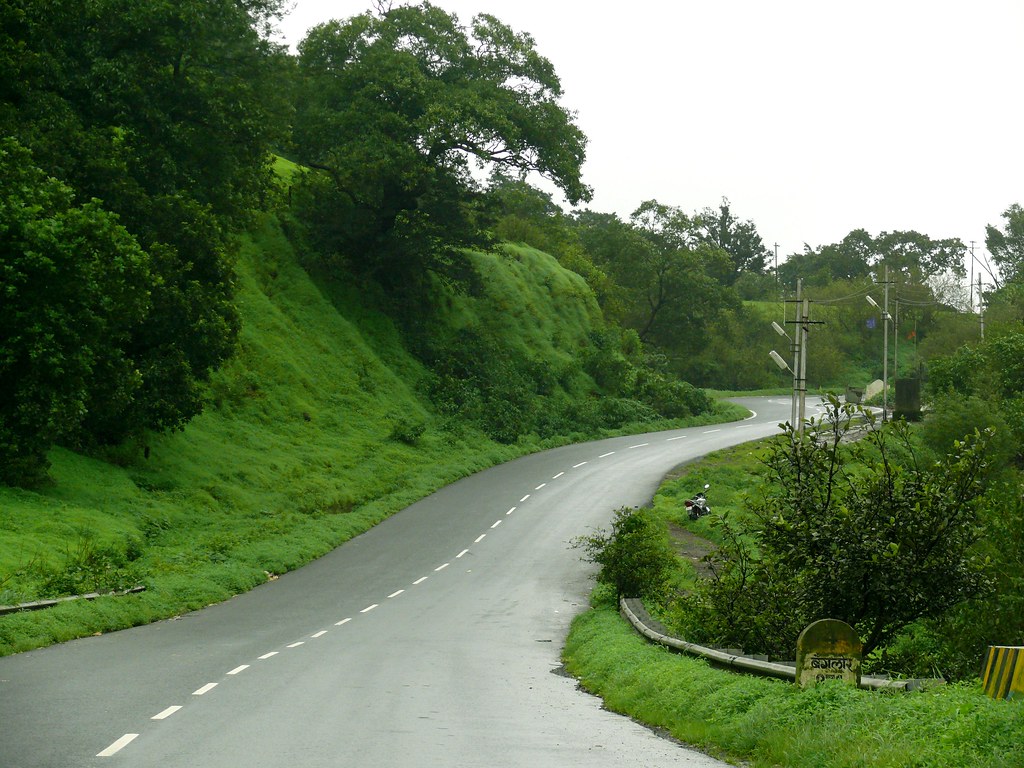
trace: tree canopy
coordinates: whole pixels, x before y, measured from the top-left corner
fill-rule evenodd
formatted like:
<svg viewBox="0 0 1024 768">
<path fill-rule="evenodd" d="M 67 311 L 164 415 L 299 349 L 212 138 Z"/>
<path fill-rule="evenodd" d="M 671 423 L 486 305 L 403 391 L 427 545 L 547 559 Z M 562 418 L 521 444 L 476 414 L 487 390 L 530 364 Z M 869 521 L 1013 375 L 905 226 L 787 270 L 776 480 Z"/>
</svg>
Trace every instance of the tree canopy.
<svg viewBox="0 0 1024 768">
<path fill-rule="evenodd" d="M 36 222 L 90 221 L 88 253 L 109 255 L 112 270 L 125 263 L 127 249 L 140 249 L 150 279 L 140 284 L 135 310 L 118 312 L 116 330 L 106 342 L 55 335 L 54 343 L 85 346 L 81 351 L 51 349 L 51 361 L 63 354 L 84 356 L 78 373 L 92 380 L 76 390 L 78 415 L 40 433 L 41 444 L 57 438 L 76 445 L 117 442 L 146 430 L 179 427 L 202 409 L 202 387 L 211 372 L 233 352 L 239 319 L 232 298 L 231 233 L 267 202 L 271 193 L 270 146 L 284 135 L 287 110 L 282 89 L 272 86 L 286 67 L 283 48 L 267 41 L 268 26 L 281 7 L 281 0 L 57 0 L 1 0 L 0 5 L 0 60 L 8 67 L 0 89 L 0 132 L 18 143 L 5 146 L 7 162 L 34 169 L 25 178 L 25 193 L 53 201 Z M 25 267 L 31 227 L 8 244 L 2 267 L 20 276 L 19 296 L 52 294 L 65 323 L 79 311 L 56 298 L 74 289 L 92 256 L 81 253 L 81 266 L 56 242 L 41 251 L 48 260 L 69 263 L 57 272 Z M 20 392 L 36 391 L 37 409 L 67 411 L 47 388 L 32 388 L 25 383 L 41 373 L 27 366 L 13 372 Z M 104 293 L 121 290 L 118 281 L 95 278 L 84 302 L 121 307 L 125 297 Z M 25 215 L 15 189 L 10 191 L 8 216 Z M 5 334 L 3 353 L 10 354 L 24 339 Z"/>
<path fill-rule="evenodd" d="M 536 173 L 554 182 L 573 204 L 591 197 L 580 177 L 586 142 L 571 113 L 560 104 L 561 85 L 550 62 L 536 51 L 532 36 L 514 31 L 490 15 L 480 14 L 466 28 L 455 16 L 426 2 L 327 23 L 312 29 L 299 48 L 300 87 L 295 126 L 295 146 L 302 162 L 327 174 L 327 180 L 308 177 L 307 190 L 315 240 L 326 255 L 343 257 L 349 265 L 396 289 L 423 283 L 427 272 L 453 275 L 460 247 L 485 244 L 480 184 L 473 177 L 473 167 L 500 168 L 519 174 Z"/>
</svg>

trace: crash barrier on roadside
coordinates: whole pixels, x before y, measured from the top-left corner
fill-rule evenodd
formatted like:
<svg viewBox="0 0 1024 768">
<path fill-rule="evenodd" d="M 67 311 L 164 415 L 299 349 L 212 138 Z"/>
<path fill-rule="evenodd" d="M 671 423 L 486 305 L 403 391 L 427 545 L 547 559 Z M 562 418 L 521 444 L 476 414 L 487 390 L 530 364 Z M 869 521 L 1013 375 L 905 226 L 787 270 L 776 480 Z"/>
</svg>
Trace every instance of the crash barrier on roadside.
<svg viewBox="0 0 1024 768">
<path fill-rule="evenodd" d="M 1024 646 L 989 646 L 983 673 L 983 686 L 986 694 L 992 698 L 1005 699 L 1024 697 Z"/>
<path fill-rule="evenodd" d="M 704 647 L 666 634 L 662 625 L 650 617 L 641 600 L 636 598 L 622 598 L 620 602 L 620 612 L 636 631 L 651 641 L 679 652 L 705 659 L 715 666 L 735 671 L 776 678 L 796 682 L 796 662 L 776 662 L 745 655 L 741 652 Z M 926 687 L 944 684 L 944 679 L 913 679 L 895 680 L 881 677 L 861 676 L 858 686 L 863 689 L 876 690 L 907 691 L 921 690 Z M 1024 656 L 1020 662 L 1024 666 Z"/>
<path fill-rule="evenodd" d="M 0 615 L 24 611 L 38 610 L 53 607 L 62 603 L 80 600 L 91 600 L 107 596 L 120 596 L 146 591 L 146 586 L 137 586 L 124 591 L 104 593 L 90 593 L 52 599 L 29 602 L 10 606 L 0 606 Z"/>
</svg>

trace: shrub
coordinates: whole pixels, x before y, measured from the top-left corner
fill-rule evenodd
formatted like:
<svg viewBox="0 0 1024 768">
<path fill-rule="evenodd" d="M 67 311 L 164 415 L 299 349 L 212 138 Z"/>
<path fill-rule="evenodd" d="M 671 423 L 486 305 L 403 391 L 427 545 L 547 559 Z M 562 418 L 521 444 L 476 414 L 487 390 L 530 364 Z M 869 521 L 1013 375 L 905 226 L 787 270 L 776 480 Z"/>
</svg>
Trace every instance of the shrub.
<svg viewBox="0 0 1024 768">
<path fill-rule="evenodd" d="M 657 522 L 648 510 L 623 507 L 616 510 L 610 530 L 599 529 L 594 534 L 573 539 L 573 546 L 584 550 L 582 559 L 602 566 L 597 578 L 599 583 L 614 586 L 618 597 L 639 597 L 660 601 L 666 597 L 671 577 L 678 565 L 676 558 Z"/>
</svg>

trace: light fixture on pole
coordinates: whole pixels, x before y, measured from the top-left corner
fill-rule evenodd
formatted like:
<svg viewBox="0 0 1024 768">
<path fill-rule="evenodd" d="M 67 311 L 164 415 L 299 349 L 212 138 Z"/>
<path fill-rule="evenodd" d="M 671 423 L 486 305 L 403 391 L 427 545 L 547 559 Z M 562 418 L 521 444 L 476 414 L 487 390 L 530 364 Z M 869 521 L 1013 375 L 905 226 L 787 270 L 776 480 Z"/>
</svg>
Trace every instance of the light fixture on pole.
<svg viewBox="0 0 1024 768">
<path fill-rule="evenodd" d="M 788 363 L 774 350 L 770 350 L 769 355 L 771 358 L 781 370 L 789 370 L 792 372 Z"/>
<path fill-rule="evenodd" d="M 882 418 L 885 422 L 888 417 L 887 401 L 888 389 L 888 334 L 889 314 L 887 310 L 880 307 L 874 299 L 869 294 L 865 298 L 869 304 L 880 311 L 882 315 L 884 323 L 883 330 L 883 412 Z"/>
<path fill-rule="evenodd" d="M 798 368 L 799 354 L 798 346 L 781 325 L 772 320 L 771 326 L 779 335 L 790 341 L 790 349 L 794 354 L 794 363 L 792 368 L 783 361 L 780 366 L 781 357 L 774 350 L 770 354 L 777 364 L 783 370 L 789 370 L 793 375 L 793 389 L 791 399 L 791 423 L 796 426 L 798 415 L 798 398 L 799 376 L 796 369 Z"/>
</svg>

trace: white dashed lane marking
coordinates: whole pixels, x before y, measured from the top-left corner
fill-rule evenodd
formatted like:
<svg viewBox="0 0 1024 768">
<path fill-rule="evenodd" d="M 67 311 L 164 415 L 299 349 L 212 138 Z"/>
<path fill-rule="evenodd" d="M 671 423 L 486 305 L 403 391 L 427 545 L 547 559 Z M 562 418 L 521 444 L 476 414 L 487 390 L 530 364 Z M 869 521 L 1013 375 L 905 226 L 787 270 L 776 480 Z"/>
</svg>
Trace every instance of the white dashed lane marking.
<svg viewBox="0 0 1024 768">
<path fill-rule="evenodd" d="M 243 664 L 233 669 L 226 673 L 228 675 L 236 675 L 249 668 L 249 664 Z"/>
<path fill-rule="evenodd" d="M 290 649 L 298 647 L 304 644 L 304 641 L 298 641 L 285 646 Z"/>
<path fill-rule="evenodd" d="M 573 466 L 572 468 L 578 468 L 588 463 L 587 461 L 584 461 L 574 465 Z"/>
<path fill-rule="evenodd" d="M 560 472 L 551 478 L 554 480 L 559 478 L 565 474 L 565 472 Z"/>
<path fill-rule="evenodd" d="M 270 658 L 278 654 L 278 651 L 272 651 L 258 657 L 259 660 L 265 660 Z"/>
<path fill-rule="evenodd" d="M 418 585 L 427 580 L 428 578 L 427 576 L 423 576 L 413 582 L 413 585 Z"/>
<path fill-rule="evenodd" d="M 371 605 L 361 610 L 360 613 L 367 613 L 378 607 L 378 604 L 371 604 Z"/>
<path fill-rule="evenodd" d="M 640 444 L 629 446 L 630 450 L 651 445 L 648 443 L 644 443 Z"/>
<path fill-rule="evenodd" d="M 349 618 L 345 618 L 335 623 L 335 626 L 341 626 L 351 621 L 351 620 L 350 616 Z"/>
<path fill-rule="evenodd" d="M 451 564 L 449 563 L 445 563 L 441 565 L 434 569 L 436 573 L 446 568 Z"/>
<path fill-rule="evenodd" d="M 170 706 L 151 718 L 153 720 L 161 720 L 165 719 L 169 717 L 182 708 L 182 706 L 178 705 L 173 705 L 175 706 Z"/>
<path fill-rule="evenodd" d="M 501 524 L 502 520 L 501 521 L 500 519 L 493 524 L 492 523 L 491 529 L 493 529 L 497 527 Z"/>
<path fill-rule="evenodd" d="M 109 757 L 114 755 L 130 743 L 140 735 L 136 733 L 126 733 L 121 737 L 105 749 L 96 755 L 98 757 Z"/>
<path fill-rule="evenodd" d="M 326 634 L 327 634 L 327 630 L 321 630 L 311 636 L 313 638 L 317 638 L 321 637 Z"/>
<path fill-rule="evenodd" d="M 478 543 L 483 540 L 486 536 L 486 534 L 481 534 L 481 535 L 477 537 L 474 541 L 474 543 Z"/>
<path fill-rule="evenodd" d="M 211 690 L 217 686 L 217 683 L 207 683 L 207 684 L 198 689 L 194 691 L 192 695 L 197 696 L 203 695 Z"/>
<path fill-rule="evenodd" d="M 615 451 L 611 451 L 600 455 L 598 458 L 604 458 L 612 455 L 616 452 Z"/>
<path fill-rule="evenodd" d="M 463 549 L 456 557 L 457 559 L 461 558 L 469 552 L 469 549 Z"/>
</svg>

